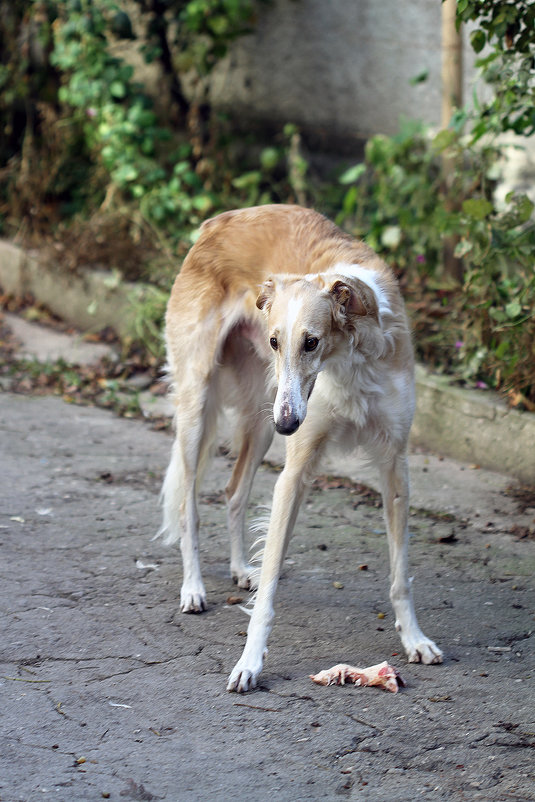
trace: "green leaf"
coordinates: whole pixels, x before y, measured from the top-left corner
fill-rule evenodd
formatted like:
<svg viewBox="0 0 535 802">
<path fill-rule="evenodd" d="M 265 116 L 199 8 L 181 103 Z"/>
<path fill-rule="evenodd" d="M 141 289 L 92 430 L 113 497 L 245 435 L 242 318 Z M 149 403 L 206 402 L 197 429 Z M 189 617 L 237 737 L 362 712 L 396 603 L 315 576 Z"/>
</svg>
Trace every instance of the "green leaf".
<svg viewBox="0 0 535 802">
<path fill-rule="evenodd" d="M 207 195 L 198 195 L 193 198 L 192 204 L 194 208 L 204 214 L 210 211 L 213 207 L 213 202 L 211 198 Z"/>
<path fill-rule="evenodd" d="M 429 69 L 424 69 L 416 75 L 409 80 L 409 85 L 414 86 L 427 81 L 429 77 Z"/>
<path fill-rule="evenodd" d="M 522 308 L 521 304 L 517 301 L 512 301 L 505 306 L 505 311 L 508 318 L 513 319 L 519 316 L 522 312 Z"/>
<path fill-rule="evenodd" d="M 256 171 L 251 171 L 235 178 L 232 182 L 233 186 L 238 189 L 246 189 L 252 187 L 257 186 L 261 180 L 262 177 L 260 172 Z"/>
<path fill-rule="evenodd" d="M 260 155 L 260 161 L 263 168 L 267 170 L 271 170 L 275 168 L 279 161 L 279 153 L 277 149 L 273 147 L 268 147 L 263 149 Z"/>
<path fill-rule="evenodd" d="M 123 11 L 117 11 L 111 22 L 110 26 L 112 31 L 118 38 L 129 39 L 135 39 L 135 37 L 130 19 L 127 13 Z"/>
<path fill-rule="evenodd" d="M 134 181 L 138 178 L 139 174 L 138 170 L 131 164 L 126 164 L 121 166 L 113 172 L 113 178 L 117 183 L 122 184 Z"/>
<path fill-rule="evenodd" d="M 182 161 L 175 164 L 173 171 L 176 176 L 182 176 L 191 169 L 191 164 L 187 161 Z"/>
<path fill-rule="evenodd" d="M 535 206 L 534 204 L 527 195 L 522 195 L 515 198 L 516 211 L 518 215 L 518 223 L 522 224 L 526 222 L 530 219 Z"/>
<path fill-rule="evenodd" d="M 353 166 L 346 170 L 339 178 L 339 182 L 342 184 L 351 184 L 357 182 L 360 177 L 366 172 L 366 168 L 365 164 L 361 163 Z"/>
<path fill-rule="evenodd" d="M 504 314 L 503 310 L 495 307 L 489 307 L 489 314 L 492 319 L 499 323 L 503 323 L 506 319 L 506 315 Z"/>
<path fill-rule="evenodd" d="M 480 53 L 483 49 L 486 43 L 486 35 L 481 29 L 477 29 L 472 31 L 470 35 L 470 42 L 473 49 L 476 53 Z"/>
<path fill-rule="evenodd" d="M 501 360 L 505 357 L 506 354 L 509 349 L 509 340 L 502 340 L 499 344 L 495 351 L 495 354 L 498 359 Z"/>
<path fill-rule="evenodd" d="M 448 129 L 444 129 L 439 132 L 432 140 L 432 146 L 436 151 L 441 152 L 453 145 L 456 139 L 456 134 L 454 130 Z"/>
<path fill-rule="evenodd" d="M 124 83 L 120 81 L 113 81 L 110 85 L 110 92 L 113 97 L 120 99 L 124 98 L 126 95 L 126 87 Z"/>
<path fill-rule="evenodd" d="M 215 15 L 208 18 L 208 26 L 211 30 L 216 36 L 223 36 L 227 33 L 229 26 L 228 20 L 225 16 L 221 15 Z"/>
<path fill-rule="evenodd" d="M 464 214 L 478 221 L 484 220 L 493 210 L 493 204 L 489 201 L 483 198 L 478 199 L 468 199 L 462 202 L 462 210 Z"/>
<path fill-rule="evenodd" d="M 353 214 L 355 210 L 357 201 L 358 191 L 356 186 L 351 186 L 345 194 L 343 201 L 343 212 L 346 217 Z"/>
</svg>

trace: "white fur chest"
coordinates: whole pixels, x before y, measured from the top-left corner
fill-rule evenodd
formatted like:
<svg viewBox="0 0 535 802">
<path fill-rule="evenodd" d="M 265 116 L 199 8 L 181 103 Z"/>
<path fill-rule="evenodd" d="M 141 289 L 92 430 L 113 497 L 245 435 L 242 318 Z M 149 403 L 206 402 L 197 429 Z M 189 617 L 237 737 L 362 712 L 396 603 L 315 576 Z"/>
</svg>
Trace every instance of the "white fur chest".
<svg viewBox="0 0 535 802">
<path fill-rule="evenodd" d="M 348 365 L 347 358 L 331 361 L 326 369 L 319 373 L 311 400 L 312 404 L 315 394 L 322 407 L 326 406 L 329 414 L 338 419 L 344 419 L 353 424 L 358 428 L 363 427 L 371 414 L 373 414 L 383 393 L 381 377 L 381 366 L 371 364 L 360 353 L 354 352 Z"/>
</svg>

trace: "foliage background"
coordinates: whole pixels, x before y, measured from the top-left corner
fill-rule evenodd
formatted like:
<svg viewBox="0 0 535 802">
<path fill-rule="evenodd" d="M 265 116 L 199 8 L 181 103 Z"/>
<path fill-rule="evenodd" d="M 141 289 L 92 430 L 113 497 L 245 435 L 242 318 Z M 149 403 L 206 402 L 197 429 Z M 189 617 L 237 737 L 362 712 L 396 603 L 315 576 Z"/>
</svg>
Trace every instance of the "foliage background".
<svg viewBox="0 0 535 802">
<path fill-rule="evenodd" d="M 161 348 L 158 332 L 170 281 L 200 222 L 222 209 L 267 202 L 297 202 L 317 206 L 354 234 L 365 237 L 393 266 L 406 294 L 414 324 L 417 352 L 427 363 L 465 383 L 504 391 L 512 404 L 535 410 L 534 232 L 532 204 L 526 196 L 508 196 L 505 206 L 498 207 L 493 193 L 499 176 L 499 135 L 508 130 L 525 137 L 535 131 L 535 8 L 530 0 L 457 0 L 458 23 L 472 21 L 471 45 L 480 56 L 479 65 L 494 94 L 490 103 L 476 101 L 474 110 L 457 109 L 448 129 L 433 134 L 417 121 L 402 120 L 397 136 L 373 136 L 366 145 L 363 162 L 342 169 L 339 176 L 319 176 L 305 155 L 300 134 L 291 121 L 274 136 L 238 134 L 235 121 L 209 107 L 206 89 L 211 71 L 235 38 L 251 31 L 264 4 L 258 0 L 133 0 L 129 5 L 111 0 L 17 0 L 3 5 L 0 17 L 0 212 L 4 234 L 37 244 L 71 270 L 96 262 L 121 271 L 126 277 L 150 280 L 154 288 L 145 307 L 139 310 L 136 338 L 152 349 Z M 138 49 L 145 61 L 160 68 L 160 95 L 154 99 L 118 52 L 124 42 Z M 444 247 L 453 242 L 461 270 L 454 277 L 445 266 Z"/>
</svg>

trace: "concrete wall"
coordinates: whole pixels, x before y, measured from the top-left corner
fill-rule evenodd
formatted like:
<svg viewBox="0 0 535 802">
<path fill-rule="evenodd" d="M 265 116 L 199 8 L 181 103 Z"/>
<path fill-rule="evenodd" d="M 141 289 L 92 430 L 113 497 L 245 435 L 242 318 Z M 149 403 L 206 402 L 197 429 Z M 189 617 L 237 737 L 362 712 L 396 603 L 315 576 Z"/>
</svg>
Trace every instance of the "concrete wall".
<svg viewBox="0 0 535 802">
<path fill-rule="evenodd" d="M 440 122 L 441 86 L 441 0 L 288 0 L 275 0 L 265 6 L 261 4 L 255 34 L 236 41 L 227 57 L 217 70 L 211 81 L 211 99 L 217 106 L 237 108 L 245 118 L 268 119 L 274 122 L 294 122 L 304 127 L 336 137 L 364 137 L 376 133 L 395 133 L 400 115 L 419 118 L 438 126 Z M 465 43 L 465 80 L 467 97 L 471 96 L 474 58 L 470 46 Z M 425 70 L 430 75 L 426 83 L 410 86 L 410 80 Z"/>
</svg>

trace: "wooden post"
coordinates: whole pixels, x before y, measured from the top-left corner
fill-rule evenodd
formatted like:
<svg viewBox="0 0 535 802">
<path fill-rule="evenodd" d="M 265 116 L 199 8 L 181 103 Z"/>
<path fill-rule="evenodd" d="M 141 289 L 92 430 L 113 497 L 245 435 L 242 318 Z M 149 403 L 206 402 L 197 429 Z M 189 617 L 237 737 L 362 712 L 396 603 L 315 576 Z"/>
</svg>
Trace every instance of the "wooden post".
<svg viewBox="0 0 535 802">
<path fill-rule="evenodd" d="M 455 109 L 462 107 L 463 97 L 463 54 L 461 30 L 456 28 L 456 0 L 443 0 L 442 5 L 442 102 L 441 125 L 443 129 L 448 127 Z M 457 237 L 449 237 L 444 239 L 443 250 L 443 262 L 446 275 L 462 284 L 463 272 L 462 261 L 454 256 L 457 241 Z M 446 190 L 450 189 L 453 183 L 454 161 L 446 149 L 443 155 L 442 162 L 443 173 Z"/>
<path fill-rule="evenodd" d="M 443 0 L 442 5 L 442 115 L 441 120 L 442 128 L 448 127 L 455 108 L 461 108 L 463 101 L 463 59 L 462 36 L 461 31 L 456 28 L 456 0 Z"/>
</svg>

